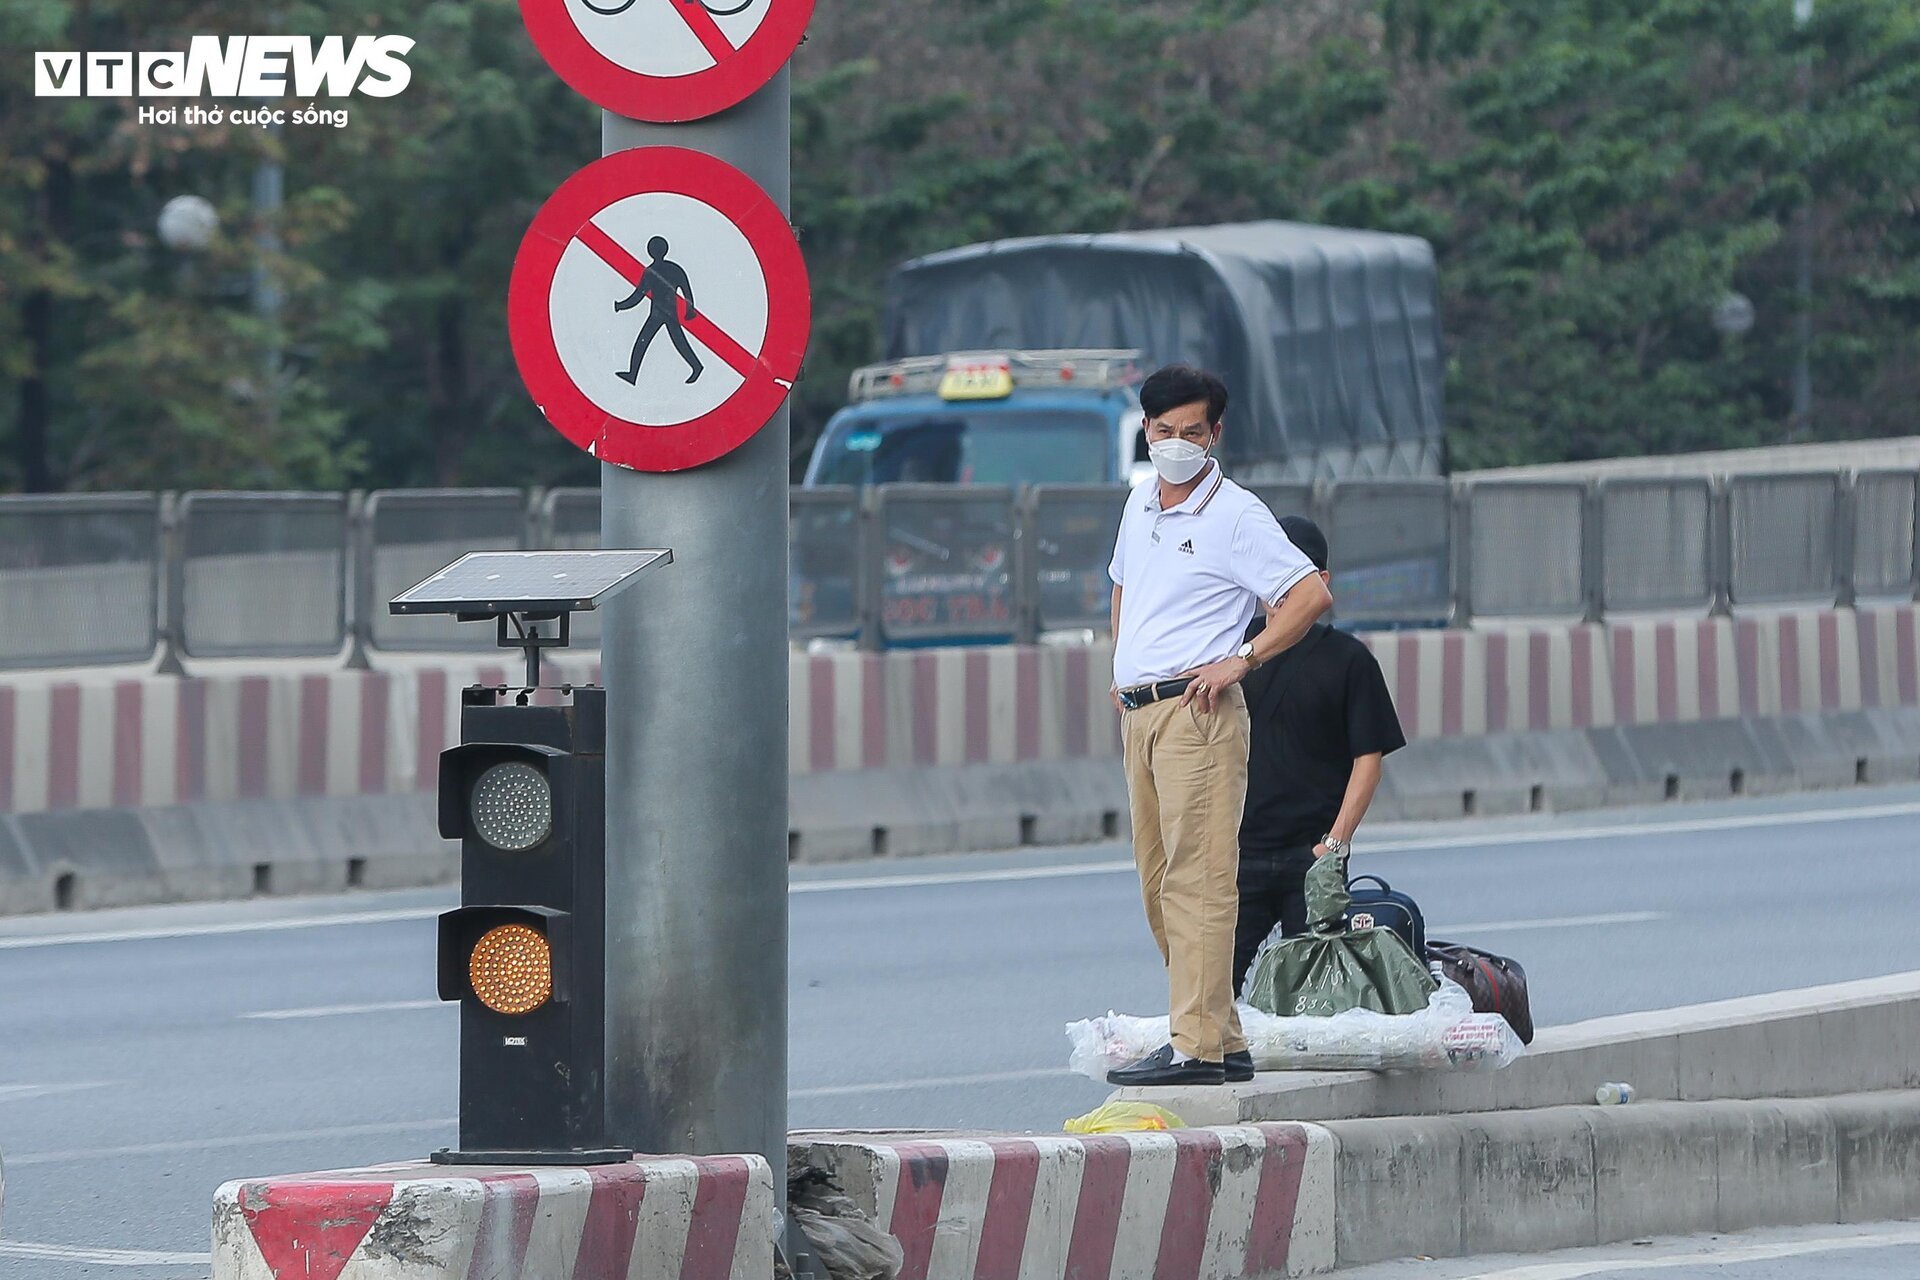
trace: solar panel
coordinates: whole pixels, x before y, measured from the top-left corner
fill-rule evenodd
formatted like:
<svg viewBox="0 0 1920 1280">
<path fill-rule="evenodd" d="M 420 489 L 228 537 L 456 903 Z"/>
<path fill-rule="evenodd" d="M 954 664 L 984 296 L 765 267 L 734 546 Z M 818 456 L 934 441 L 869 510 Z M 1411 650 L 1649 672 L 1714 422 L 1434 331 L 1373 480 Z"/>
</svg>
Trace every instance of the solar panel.
<svg viewBox="0 0 1920 1280">
<path fill-rule="evenodd" d="M 641 572 L 671 561 L 671 551 L 661 549 L 617 550 L 505 551 L 472 552 L 391 600 L 388 607 L 393 614 L 449 613 L 477 617 L 513 613 L 550 613 L 591 610 L 632 583 Z"/>
</svg>

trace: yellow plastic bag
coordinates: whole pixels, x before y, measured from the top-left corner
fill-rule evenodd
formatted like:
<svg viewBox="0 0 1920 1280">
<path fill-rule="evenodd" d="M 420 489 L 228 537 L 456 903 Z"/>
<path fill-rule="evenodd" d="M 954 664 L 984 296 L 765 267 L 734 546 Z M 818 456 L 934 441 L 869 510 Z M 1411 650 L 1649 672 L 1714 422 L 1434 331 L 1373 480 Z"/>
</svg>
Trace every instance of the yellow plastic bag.
<svg viewBox="0 0 1920 1280">
<path fill-rule="evenodd" d="M 1084 1115 L 1065 1122 L 1065 1131 L 1074 1134 L 1094 1134 L 1168 1130 L 1187 1127 L 1179 1117 L 1164 1107 L 1145 1102 L 1107 1102 Z"/>
</svg>

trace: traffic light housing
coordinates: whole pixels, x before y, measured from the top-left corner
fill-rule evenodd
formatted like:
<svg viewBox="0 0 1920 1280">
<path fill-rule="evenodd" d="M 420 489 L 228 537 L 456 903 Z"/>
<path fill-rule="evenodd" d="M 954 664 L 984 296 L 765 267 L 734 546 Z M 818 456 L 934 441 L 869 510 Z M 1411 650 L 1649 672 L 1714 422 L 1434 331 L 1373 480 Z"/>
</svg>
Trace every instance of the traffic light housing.
<svg viewBox="0 0 1920 1280">
<path fill-rule="evenodd" d="M 433 1153 L 437 1163 L 593 1163 L 626 1160 L 632 1152 L 606 1146 L 604 1131 L 605 882 L 605 692 L 597 688 L 575 688 L 564 706 L 525 705 L 498 687 L 471 687 L 462 693 L 461 744 L 441 753 L 438 798 L 440 833 L 461 842 L 461 906 L 440 916 L 437 965 L 440 998 L 461 1003 L 459 1149 Z"/>
</svg>

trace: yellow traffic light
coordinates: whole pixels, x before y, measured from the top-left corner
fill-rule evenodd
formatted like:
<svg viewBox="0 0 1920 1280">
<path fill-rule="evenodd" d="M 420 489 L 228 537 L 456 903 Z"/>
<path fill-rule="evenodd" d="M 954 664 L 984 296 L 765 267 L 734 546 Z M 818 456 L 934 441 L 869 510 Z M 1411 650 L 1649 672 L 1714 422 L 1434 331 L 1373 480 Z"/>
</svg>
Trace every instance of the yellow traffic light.
<svg viewBox="0 0 1920 1280">
<path fill-rule="evenodd" d="M 503 1014 L 525 1014 L 541 1007 L 553 994 L 552 957 L 548 939 L 538 931 L 523 924 L 504 924 L 489 930 L 475 943 L 469 959 L 469 977 L 474 994 L 487 1008 Z"/>
</svg>

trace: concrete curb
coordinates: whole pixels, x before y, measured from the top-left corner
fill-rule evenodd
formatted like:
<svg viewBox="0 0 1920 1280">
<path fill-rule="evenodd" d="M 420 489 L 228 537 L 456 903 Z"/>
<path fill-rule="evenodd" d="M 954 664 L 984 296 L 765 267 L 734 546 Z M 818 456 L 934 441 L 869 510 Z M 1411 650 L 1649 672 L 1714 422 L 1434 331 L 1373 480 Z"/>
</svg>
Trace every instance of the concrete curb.
<svg viewBox="0 0 1920 1280">
<path fill-rule="evenodd" d="M 876 1135 L 801 1133 L 793 1135 L 789 1159 L 831 1171 L 851 1199 L 900 1240 L 907 1260 L 898 1280 L 1235 1280 L 1302 1275 L 1330 1269 L 1334 1260 L 1334 1146 L 1326 1130 L 1310 1125 L 1278 1124 L 1118 1135 Z"/>
<path fill-rule="evenodd" d="M 775 1198 L 770 1167 L 758 1155 L 677 1159 L 647 1157 L 627 1164 L 587 1168 L 455 1169 L 420 1162 L 226 1183 L 214 1194 L 213 1280 L 488 1280 L 523 1275 L 549 1280 L 765 1280 L 773 1273 Z"/>
<path fill-rule="evenodd" d="M 1524 1056 L 1502 1071 L 1486 1073 L 1404 1072 L 1263 1072 L 1250 1083 L 1202 1089 L 1121 1090 L 1113 1096 L 1160 1103 L 1191 1123 L 1216 1124 L 1495 1112 L 1591 1103 L 1597 1086 L 1608 1081 L 1629 1081 L 1642 1101 L 1800 1097 L 1920 1087 L 1920 977 L 1920 971 L 1830 985 L 1604 1018 L 1542 1029 Z"/>
<path fill-rule="evenodd" d="M 1757 1227 L 1872 1221 L 1920 1216 L 1920 1091 L 1896 1091 L 1821 1098 L 1638 1103 L 1623 1107 L 1564 1107 L 1468 1116 L 1378 1118 L 1331 1122 L 1326 1126 L 1337 1142 L 1334 1206 L 1337 1263 L 1343 1266 L 1410 1256 L 1447 1257 L 1596 1245 L 1650 1235 L 1744 1230 Z"/>
</svg>

